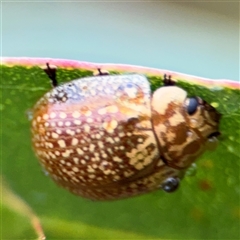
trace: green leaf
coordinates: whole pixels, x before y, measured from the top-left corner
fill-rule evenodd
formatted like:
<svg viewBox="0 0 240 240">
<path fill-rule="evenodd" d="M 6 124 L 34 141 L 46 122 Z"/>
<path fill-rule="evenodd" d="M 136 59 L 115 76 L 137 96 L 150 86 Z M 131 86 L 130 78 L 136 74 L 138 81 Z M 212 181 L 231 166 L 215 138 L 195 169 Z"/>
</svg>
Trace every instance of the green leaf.
<svg viewBox="0 0 240 240">
<path fill-rule="evenodd" d="M 209 80 L 161 70 L 133 66 L 109 64 L 105 65 L 79 62 L 67 60 L 14 58 L 12 59 L 4 59 L 1 68 L 1 99 L 0 108 L 1 114 L 2 154 L 1 159 L 2 175 L 16 195 L 21 197 L 28 206 L 33 210 L 40 220 L 47 239 L 205 239 L 239 239 L 240 215 L 239 195 L 240 191 L 239 171 L 240 163 L 240 87 L 239 83 L 226 80 Z M 197 173 L 193 176 L 186 177 L 181 183 L 181 187 L 176 193 L 170 194 L 159 191 L 141 196 L 124 200 L 109 202 L 95 202 L 75 196 L 54 184 L 51 179 L 44 174 L 31 148 L 30 129 L 31 108 L 40 97 L 51 88 L 49 80 L 40 67 L 47 62 L 58 66 L 58 78 L 61 83 L 80 77 L 92 75 L 93 71 L 98 67 L 108 70 L 112 73 L 135 72 L 147 75 L 153 90 L 162 85 L 162 77 L 164 73 L 171 74 L 174 79 L 178 80 L 176 84 L 187 90 L 190 95 L 198 95 L 216 107 L 222 114 L 220 129 L 222 134 L 218 148 L 212 152 L 206 152 L 197 162 Z M 12 206 L 3 201 L 2 210 L 2 239 L 31 239 L 36 238 L 29 221 L 18 212 L 14 207 L 18 203 L 13 201 Z"/>
</svg>

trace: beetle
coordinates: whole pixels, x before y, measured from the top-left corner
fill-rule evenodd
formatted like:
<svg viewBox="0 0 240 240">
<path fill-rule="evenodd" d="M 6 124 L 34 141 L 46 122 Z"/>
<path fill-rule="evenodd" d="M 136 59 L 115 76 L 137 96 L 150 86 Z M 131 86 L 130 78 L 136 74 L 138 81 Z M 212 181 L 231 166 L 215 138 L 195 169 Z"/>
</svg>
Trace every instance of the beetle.
<svg viewBox="0 0 240 240">
<path fill-rule="evenodd" d="M 44 69 L 51 81 L 53 89 L 46 93 L 36 104 L 33 109 L 33 116 L 31 127 L 33 148 L 43 168 L 57 184 L 77 195 L 94 200 L 115 200 L 134 196 L 150 192 L 158 189 L 162 189 L 167 192 L 172 192 L 176 190 L 186 171 L 205 150 L 216 144 L 219 131 L 220 115 L 216 109 L 199 97 L 187 97 L 187 92 L 176 85 L 170 76 L 164 75 L 164 86 L 159 88 L 152 94 L 148 80 L 144 75 L 134 74 L 111 75 L 98 69 L 98 73 L 94 76 L 77 79 L 58 86 L 56 75 L 57 69 L 47 63 Z"/>
</svg>

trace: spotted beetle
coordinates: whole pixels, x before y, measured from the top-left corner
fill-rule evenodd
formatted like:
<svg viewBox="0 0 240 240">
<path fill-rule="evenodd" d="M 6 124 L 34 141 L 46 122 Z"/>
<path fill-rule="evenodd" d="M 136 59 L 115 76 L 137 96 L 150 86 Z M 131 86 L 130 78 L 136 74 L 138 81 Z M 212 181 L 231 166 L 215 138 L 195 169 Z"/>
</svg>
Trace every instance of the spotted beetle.
<svg viewBox="0 0 240 240">
<path fill-rule="evenodd" d="M 220 114 L 214 108 L 199 97 L 188 98 L 185 90 L 176 86 L 174 81 L 168 76 L 164 75 L 164 86 L 158 88 L 152 95 L 149 82 L 145 76 L 137 74 L 111 75 L 98 69 L 98 75 L 79 79 L 57 86 L 56 68 L 47 64 L 44 70 L 52 81 L 53 89 L 46 93 L 36 104 L 33 109 L 32 129 L 32 141 L 34 150 L 44 169 L 56 183 L 74 193 L 83 197 L 95 200 L 114 200 L 138 195 L 160 189 L 169 192 L 175 191 L 189 166 L 211 145 L 215 145 L 219 131 Z"/>
</svg>

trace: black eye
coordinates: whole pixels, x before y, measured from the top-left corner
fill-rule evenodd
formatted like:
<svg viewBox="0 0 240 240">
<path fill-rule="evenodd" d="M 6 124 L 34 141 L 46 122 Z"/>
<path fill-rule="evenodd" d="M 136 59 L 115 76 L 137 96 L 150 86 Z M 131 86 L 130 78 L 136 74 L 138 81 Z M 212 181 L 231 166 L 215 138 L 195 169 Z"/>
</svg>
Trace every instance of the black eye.
<svg viewBox="0 0 240 240">
<path fill-rule="evenodd" d="M 198 98 L 194 97 L 192 98 L 187 99 L 190 101 L 188 101 L 187 110 L 188 114 L 190 114 L 190 115 L 195 113 L 199 104 Z"/>
<path fill-rule="evenodd" d="M 162 189 L 166 192 L 170 193 L 175 191 L 178 187 L 180 182 L 179 178 L 170 177 L 168 178 L 164 181 L 162 185 Z"/>
</svg>

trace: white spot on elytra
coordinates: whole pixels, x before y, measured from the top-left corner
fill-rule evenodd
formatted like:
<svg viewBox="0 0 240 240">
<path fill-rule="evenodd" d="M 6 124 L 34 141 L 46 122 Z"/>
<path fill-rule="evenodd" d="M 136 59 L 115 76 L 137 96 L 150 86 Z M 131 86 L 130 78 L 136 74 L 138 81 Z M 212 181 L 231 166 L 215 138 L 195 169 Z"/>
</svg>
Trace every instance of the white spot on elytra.
<svg viewBox="0 0 240 240">
<path fill-rule="evenodd" d="M 45 142 L 45 146 L 51 148 L 53 148 L 53 144 L 49 142 Z"/>
<path fill-rule="evenodd" d="M 90 144 L 89 149 L 90 152 L 93 152 L 95 148 L 95 145 L 94 144 Z"/>
<path fill-rule="evenodd" d="M 72 136 L 75 135 L 75 131 L 68 129 L 67 128 L 66 133 Z"/>
<path fill-rule="evenodd" d="M 94 169 L 98 168 L 98 165 L 97 164 L 93 164 L 92 166 Z"/>
<path fill-rule="evenodd" d="M 65 141 L 61 139 L 62 140 L 58 140 L 58 143 L 61 148 L 65 148 L 66 146 L 66 145 Z"/>
<path fill-rule="evenodd" d="M 65 164 L 65 160 L 60 160 L 60 163 Z"/>
<path fill-rule="evenodd" d="M 114 143 L 113 139 L 109 137 L 105 140 L 110 143 Z"/>
<path fill-rule="evenodd" d="M 75 157 L 74 156 L 73 160 L 75 164 L 78 164 L 79 163 L 79 159 Z"/>
<path fill-rule="evenodd" d="M 93 121 L 93 119 L 91 118 L 87 118 L 87 120 L 85 120 L 89 123 L 92 123 Z"/>
<path fill-rule="evenodd" d="M 59 121 L 58 124 L 58 126 L 63 126 L 63 122 L 61 121 Z"/>
<path fill-rule="evenodd" d="M 75 177 L 70 178 L 76 182 L 79 182 L 79 180 Z"/>
<path fill-rule="evenodd" d="M 73 138 L 71 142 L 72 145 L 75 146 L 78 144 L 78 139 L 77 138 Z"/>
<path fill-rule="evenodd" d="M 118 157 L 113 157 L 113 161 L 118 162 L 122 162 L 122 159 Z"/>
<path fill-rule="evenodd" d="M 48 114 L 44 114 L 43 117 L 44 120 L 46 120 L 50 117 L 49 116 Z"/>
<path fill-rule="evenodd" d="M 65 126 L 69 127 L 71 124 L 71 122 L 67 121 L 66 123 L 65 121 Z"/>
<path fill-rule="evenodd" d="M 81 121 L 79 120 L 75 120 L 73 121 L 75 125 L 80 125 L 81 123 Z"/>
<path fill-rule="evenodd" d="M 96 177 L 95 176 L 94 174 L 90 174 L 88 177 L 92 179 Z"/>
<path fill-rule="evenodd" d="M 50 126 L 49 125 L 49 122 L 45 122 L 44 125 L 46 127 Z"/>
<path fill-rule="evenodd" d="M 55 131 L 59 134 L 61 134 L 63 132 L 59 129 L 58 129 Z"/>
<path fill-rule="evenodd" d="M 59 135 L 57 133 L 53 132 L 52 133 L 52 137 L 56 139 L 57 137 L 58 139 Z"/>
<path fill-rule="evenodd" d="M 96 139 L 100 139 L 101 137 L 101 135 L 99 134 L 97 134 L 95 135 Z"/>
<path fill-rule="evenodd" d="M 84 153 L 80 148 L 78 148 L 76 149 L 78 154 L 81 155 L 85 154 Z"/>
<path fill-rule="evenodd" d="M 84 129 L 87 134 L 90 130 L 90 127 L 88 125 L 84 125 Z"/>
<path fill-rule="evenodd" d="M 100 148 L 104 148 L 103 142 L 100 141 L 99 140 L 98 145 Z"/>
<path fill-rule="evenodd" d="M 112 131 L 113 133 L 113 130 L 117 127 L 118 123 L 117 121 L 113 119 L 114 120 L 112 120 L 109 122 L 104 122 L 103 125 L 102 125 L 105 130 L 111 133 Z"/>
<path fill-rule="evenodd" d="M 98 114 L 103 115 L 105 115 L 107 111 L 106 112 L 106 108 L 102 108 L 98 110 Z"/>
<path fill-rule="evenodd" d="M 107 158 L 107 154 L 103 153 L 101 156 L 104 158 Z"/>
<path fill-rule="evenodd" d="M 77 167 L 73 167 L 72 170 L 75 172 L 79 172 L 79 169 Z"/>
<path fill-rule="evenodd" d="M 89 164 L 88 167 L 87 171 L 90 173 L 95 172 L 95 171 Z"/>
<path fill-rule="evenodd" d="M 56 117 L 56 113 L 52 112 L 50 114 L 50 118 L 55 118 Z"/>
<path fill-rule="evenodd" d="M 51 122 L 50 124 L 53 128 L 54 126 L 55 128 L 56 124 L 55 122 Z"/>
<path fill-rule="evenodd" d="M 55 155 L 58 156 L 60 155 L 60 152 L 59 151 L 55 151 Z"/>
<path fill-rule="evenodd" d="M 72 115 L 74 119 L 75 118 L 79 118 L 80 116 L 80 112 L 76 111 L 74 111 Z"/>
<path fill-rule="evenodd" d="M 124 137 L 126 135 L 122 132 L 121 131 L 118 135 L 120 136 L 118 137 Z"/>
<path fill-rule="evenodd" d="M 63 155 L 61 156 L 65 157 L 69 157 L 70 155 L 70 151 L 67 150 L 61 154 Z M 68 164 L 67 163 L 67 165 L 68 165 Z"/>
<path fill-rule="evenodd" d="M 60 118 L 65 119 L 67 117 L 66 113 L 62 112 L 59 114 L 59 116 Z"/>
</svg>

